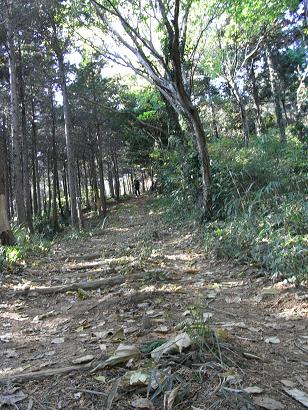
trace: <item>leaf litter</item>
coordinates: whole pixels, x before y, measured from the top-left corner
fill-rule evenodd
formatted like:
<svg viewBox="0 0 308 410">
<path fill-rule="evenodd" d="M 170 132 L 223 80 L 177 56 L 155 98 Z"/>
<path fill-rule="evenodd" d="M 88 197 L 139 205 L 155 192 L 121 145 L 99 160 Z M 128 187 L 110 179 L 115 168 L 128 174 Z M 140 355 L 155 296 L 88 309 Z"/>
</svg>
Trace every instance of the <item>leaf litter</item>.
<svg viewBox="0 0 308 410">
<path fill-rule="evenodd" d="M 163 244 L 144 242 L 141 237 L 157 228 L 163 222 L 151 213 L 151 222 L 145 223 L 144 204 L 140 201 L 136 210 L 130 209 L 134 216 L 128 220 L 128 215 L 114 212 L 104 237 L 94 237 L 81 247 L 84 255 L 99 251 L 108 260 L 122 260 L 121 265 L 113 264 L 115 272 L 119 271 L 128 279 L 121 286 L 89 292 L 82 289 L 52 298 L 48 296 L 43 300 L 36 295 L 29 306 L 26 300 L 18 301 L 15 307 L 9 307 L 16 312 L 25 311 L 24 317 L 34 318 L 31 329 L 22 321 L 16 322 L 19 326 L 18 330 L 29 337 L 29 344 L 38 342 L 38 354 L 30 370 L 41 366 L 52 367 L 74 364 L 75 368 L 90 364 L 90 371 L 81 370 L 61 378 L 61 384 L 54 384 L 53 407 L 58 408 L 69 408 L 69 397 L 80 402 L 84 407 L 126 409 L 129 402 L 133 408 L 186 409 L 190 407 L 203 409 L 217 405 L 225 409 L 233 409 L 241 405 L 248 409 L 252 402 L 247 399 L 250 395 L 254 403 L 262 408 L 275 409 L 285 408 L 296 409 L 299 403 L 305 405 L 306 393 L 295 384 L 287 383 L 286 369 L 282 372 L 275 370 L 288 339 L 282 332 L 288 325 L 288 332 L 302 332 L 306 329 L 301 322 L 288 322 L 282 306 L 272 308 L 272 304 L 281 292 L 264 280 L 255 286 L 244 279 L 237 279 L 237 269 L 223 262 L 207 261 L 212 267 L 203 269 L 193 251 L 188 253 L 186 258 L 176 260 L 176 252 L 183 253 L 187 247 L 185 235 L 173 228 Z M 0 330 L 0 343 L 6 343 L 11 354 L 1 354 L 7 368 L 14 372 L 23 367 L 25 372 L 29 365 L 20 366 L 20 351 L 13 338 L 14 332 L 3 326 Z M 57 280 L 65 282 L 68 272 L 63 265 L 67 262 L 57 261 L 56 254 L 47 262 L 43 260 L 40 266 L 49 265 L 39 279 L 29 277 L 29 281 L 50 281 L 57 268 L 62 272 Z M 281 381 L 281 395 L 272 399 L 270 388 L 256 385 L 264 380 Z M 302 374 L 301 382 L 306 384 L 304 352 L 299 351 L 295 369 Z M 42 404 L 49 385 L 43 378 L 35 395 L 35 400 Z M 112 231 L 113 226 L 129 225 L 136 219 L 140 221 L 137 232 L 133 227 L 127 233 Z M 53 362 L 40 362 L 39 358 L 48 354 L 45 347 L 48 342 L 54 345 Z M 77 391 L 62 396 L 60 386 L 67 386 L 68 380 L 74 380 Z M 147 296 L 140 303 L 132 304 L 130 296 L 136 290 Z M 136 271 L 146 273 L 144 282 L 130 281 L 130 275 Z M 177 286 L 196 262 L 198 266 L 185 285 Z M 71 253 L 78 253 L 78 242 L 63 249 L 69 259 Z M 202 320 L 196 322 L 191 306 L 203 309 Z M 264 322 L 275 331 L 275 335 L 263 338 Z M 257 294 L 261 297 L 256 306 L 253 297 Z M 31 390 L 25 382 L 23 390 L 29 394 Z M 146 256 L 141 258 L 142 252 L 146 255 L 155 255 L 156 260 Z M 231 287 L 237 287 L 236 295 L 230 293 Z M 166 259 L 163 255 L 175 253 L 173 257 Z M 78 268 L 67 277 L 72 279 L 72 273 L 78 275 Z M 233 322 L 228 322 L 228 316 L 236 317 Z M 180 238 L 175 246 L 172 241 L 175 237 Z M 265 316 L 264 304 L 270 307 Z M 299 334 L 298 339 L 303 340 L 304 334 Z M 267 352 L 275 344 L 275 351 Z M 26 346 L 22 356 L 28 355 Z M 156 272 L 172 272 L 165 275 Z M 203 276 L 203 271 L 211 274 Z M 106 398 L 101 391 L 108 393 Z M 10 302 L 2 305 L 12 306 Z M 288 366 L 294 366 L 290 360 Z"/>
</svg>

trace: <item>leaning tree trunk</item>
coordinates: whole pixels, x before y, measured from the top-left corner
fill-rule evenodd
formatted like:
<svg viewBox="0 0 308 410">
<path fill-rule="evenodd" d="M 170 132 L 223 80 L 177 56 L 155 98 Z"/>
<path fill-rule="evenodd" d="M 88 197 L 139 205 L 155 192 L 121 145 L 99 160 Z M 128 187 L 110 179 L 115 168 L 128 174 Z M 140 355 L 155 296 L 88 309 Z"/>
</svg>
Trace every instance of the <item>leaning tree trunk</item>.
<svg viewBox="0 0 308 410">
<path fill-rule="evenodd" d="M 7 192 L 6 185 L 7 187 L 7 178 L 8 174 L 7 169 L 7 162 L 5 156 L 6 149 L 5 144 L 4 135 L 0 136 L 0 241 L 2 245 L 15 245 L 15 239 L 10 227 L 9 223 L 7 207 L 7 200 L 6 196 Z"/>
<path fill-rule="evenodd" d="M 9 62 L 10 93 L 11 117 L 11 130 L 13 142 L 13 164 L 15 184 L 15 195 L 18 224 L 26 224 L 26 210 L 23 192 L 24 192 L 23 179 L 23 166 L 22 145 L 21 130 L 17 84 L 16 56 L 15 37 L 14 29 L 12 25 L 11 4 L 8 2 L 7 13 L 7 34 Z"/>
<path fill-rule="evenodd" d="M 275 69 L 275 67 L 272 54 L 269 48 L 266 48 L 266 56 L 269 72 L 270 83 L 272 94 L 274 101 L 276 119 L 279 131 L 280 139 L 281 142 L 284 143 L 286 142 L 285 123 L 282 113 L 281 100 L 279 82 L 278 75 Z"/>
<path fill-rule="evenodd" d="M 75 165 L 75 159 L 74 150 L 71 132 L 71 123 L 69 105 L 66 82 L 65 70 L 64 65 L 64 59 L 62 51 L 57 50 L 57 55 L 58 61 L 61 86 L 63 98 L 64 119 L 65 125 L 66 151 L 67 149 L 67 163 L 69 186 L 70 202 L 71 218 L 71 222 L 74 227 L 82 227 L 82 220 L 80 219 L 81 213 L 81 209 L 77 209 L 77 207 L 80 207 L 80 201 L 77 200 L 77 193 Z"/>
</svg>

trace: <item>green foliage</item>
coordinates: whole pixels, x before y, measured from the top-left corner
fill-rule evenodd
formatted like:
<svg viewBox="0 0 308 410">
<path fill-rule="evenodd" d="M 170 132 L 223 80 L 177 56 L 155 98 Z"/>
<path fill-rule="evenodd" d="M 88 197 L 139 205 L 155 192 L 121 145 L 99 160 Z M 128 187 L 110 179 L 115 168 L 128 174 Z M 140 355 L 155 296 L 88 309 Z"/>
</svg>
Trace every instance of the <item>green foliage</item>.
<svg viewBox="0 0 308 410">
<path fill-rule="evenodd" d="M 214 185 L 213 189 L 215 214 L 218 220 L 207 225 L 205 232 L 205 243 L 208 251 L 214 250 L 218 256 L 251 262 L 272 272 L 289 276 L 296 275 L 301 276 L 307 274 L 308 214 L 307 202 L 303 196 L 303 192 L 307 192 L 307 181 L 305 177 L 305 172 L 307 167 L 302 146 L 296 138 L 291 138 L 286 146 L 282 145 L 273 135 L 267 135 L 261 140 L 253 141 L 249 148 L 240 147 L 236 142 L 229 140 L 224 140 L 217 142 L 210 147 L 213 160 L 213 167 Z"/>
<path fill-rule="evenodd" d="M 277 136 L 271 132 L 259 139 L 251 140 L 249 147 L 244 147 L 241 141 L 229 138 L 212 141 L 209 145 L 213 179 L 213 221 L 203 227 L 206 252 L 215 252 L 219 257 L 235 259 L 251 263 L 272 273 L 287 276 L 296 275 L 299 279 L 307 275 L 308 215 L 308 205 L 303 193 L 307 191 L 307 163 L 302 143 L 288 131 L 288 144 L 281 144 Z M 187 152 L 185 158 L 180 149 L 163 155 L 161 159 L 161 183 L 167 196 L 159 199 L 163 207 L 168 207 L 167 215 L 174 221 L 182 221 L 191 218 L 198 219 L 198 204 L 200 180 L 197 158 Z"/>
<path fill-rule="evenodd" d="M 30 235 L 27 229 L 18 227 L 14 227 L 13 231 L 16 239 L 17 244 L 13 246 L 8 246 L 4 247 L 0 246 L 0 272 L 4 270 L 9 270 L 18 269 L 25 264 L 27 260 L 31 257 L 37 256 L 46 255 L 49 250 L 51 245 L 51 241 L 46 238 L 43 234 L 37 233 Z"/>
</svg>

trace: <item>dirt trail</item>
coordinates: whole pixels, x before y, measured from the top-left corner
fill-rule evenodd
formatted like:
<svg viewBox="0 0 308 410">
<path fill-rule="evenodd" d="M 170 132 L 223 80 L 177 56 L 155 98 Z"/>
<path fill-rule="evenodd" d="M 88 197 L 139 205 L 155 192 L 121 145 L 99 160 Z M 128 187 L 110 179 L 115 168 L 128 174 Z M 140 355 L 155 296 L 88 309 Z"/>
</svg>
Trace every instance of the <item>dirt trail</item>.
<svg viewBox="0 0 308 410">
<path fill-rule="evenodd" d="M 296 409 L 305 408 L 299 402 L 289 396 L 285 390 L 295 388 L 308 393 L 308 337 L 307 332 L 308 290 L 281 283 L 274 285 L 256 269 L 215 260 L 204 255 L 200 244 L 191 232 L 193 227 L 175 228 L 167 224 L 146 198 L 123 203 L 111 210 L 103 230 L 96 229 L 94 235 L 55 245 L 47 257 L 33 260 L 30 266 L 19 274 L 0 277 L 0 408 L 5 394 L 15 398 L 24 393 L 27 397 L 15 403 L 21 409 L 134 409 L 134 400 L 147 395 L 147 383 L 125 384 L 122 375 L 140 369 L 156 369 L 163 372 L 170 385 L 161 387 L 164 391 L 180 385 L 172 409 L 234 409 L 273 408 Z M 223 354 L 223 364 L 207 354 L 201 358 L 197 355 L 195 347 L 165 356 L 156 364 L 145 353 L 137 359 L 91 373 L 90 370 L 113 354 L 119 343 L 141 347 L 146 343 L 160 339 L 171 339 L 181 332 L 181 323 L 186 320 L 193 322 L 194 312 L 199 312 L 210 320 L 210 327 L 217 329 Z M 119 276 L 123 275 L 123 283 L 87 291 L 75 291 L 46 294 L 27 292 L 27 288 L 56 286 Z M 153 409 L 163 409 L 163 393 L 158 387 Z M 244 394 L 242 388 L 257 386 L 263 390 L 258 394 Z M 13 376 L 21 373 L 31 373 L 23 380 Z M 26 289 L 26 293 L 18 296 L 13 291 Z M 94 358 L 83 359 L 80 365 L 76 359 L 90 355 Z M 269 407 L 268 397 L 279 402 Z M 57 373 L 57 369 L 73 367 L 72 372 L 68 370 Z M 45 378 L 37 373 L 47 370 Z M 153 398 L 154 390 L 148 395 Z"/>
</svg>

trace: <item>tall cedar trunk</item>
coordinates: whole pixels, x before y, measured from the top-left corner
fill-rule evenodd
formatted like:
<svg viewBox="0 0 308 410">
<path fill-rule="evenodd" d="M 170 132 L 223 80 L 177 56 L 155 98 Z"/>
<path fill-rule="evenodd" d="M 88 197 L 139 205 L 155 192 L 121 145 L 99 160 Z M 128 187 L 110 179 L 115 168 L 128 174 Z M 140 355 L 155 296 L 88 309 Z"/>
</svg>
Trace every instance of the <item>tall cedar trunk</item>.
<svg viewBox="0 0 308 410">
<path fill-rule="evenodd" d="M 99 178 L 100 197 L 101 207 L 100 212 L 104 215 L 106 215 L 107 208 L 106 201 L 106 197 L 105 182 L 104 178 L 103 157 L 103 151 L 102 136 L 101 129 L 99 124 L 97 124 L 97 135 L 98 155 L 99 174 L 100 180 Z"/>
<path fill-rule="evenodd" d="M 83 160 L 84 176 L 85 194 L 86 198 L 86 208 L 88 209 L 90 208 L 89 197 L 89 190 L 88 175 L 86 163 L 85 157 L 83 157 Z"/>
<path fill-rule="evenodd" d="M 97 211 L 98 209 L 99 195 L 98 188 L 97 175 L 96 170 L 96 166 L 94 154 L 92 151 L 91 164 L 91 170 L 92 190 L 92 202 L 94 206 L 94 210 Z"/>
<path fill-rule="evenodd" d="M 3 157 L 5 173 L 4 177 L 6 182 L 5 186 L 6 194 L 6 202 L 8 219 L 10 220 L 11 216 L 10 202 L 9 195 L 10 197 L 9 179 L 10 175 L 8 165 L 9 167 L 9 162 L 8 143 L 8 139 L 6 122 L 6 118 L 4 115 L 2 121 L 3 142 Z"/>
<path fill-rule="evenodd" d="M 110 161 L 107 161 L 107 167 L 108 177 L 109 189 L 111 198 L 115 198 L 115 194 L 113 180 L 112 170 L 112 166 Z"/>
<path fill-rule="evenodd" d="M 78 228 L 82 226 L 82 222 L 78 215 L 81 215 L 81 210 L 76 208 L 80 206 L 80 201 L 77 200 L 77 193 L 75 165 L 75 159 L 74 150 L 71 132 L 71 124 L 69 104 L 67 91 L 65 70 L 63 53 L 61 50 L 57 50 L 57 55 L 59 67 L 59 71 L 63 101 L 64 116 L 65 128 L 66 148 L 67 154 L 67 163 L 69 186 L 70 202 L 71 218 L 71 222 L 73 226 Z"/>
<path fill-rule="evenodd" d="M 62 179 L 63 185 L 64 195 L 65 199 L 66 211 L 67 213 L 69 210 L 69 203 L 68 194 L 67 179 L 66 174 L 67 176 L 66 168 L 66 164 L 64 160 L 63 167 Z"/>
<path fill-rule="evenodd" d="M 125 177 L 123 173 L 122 179 L 123 193 L 124 197 L 126 197 L 127 196 L 125 182 Z"/>
<path fill-rule="evenodd" d="M 38 160 L 37 152 L 38 154 L 37 143 L 37 131 L 35 115 L 35 105 L 34 98 L 32 98 L 31 102 L 32 116 L 31 120 L 32 128 L 32 165 L 33 179 L 32 177 L 33 185 L 33 194 L 34 214 L 41 214 L 41 203 L 40 180 Z"/>
<path fill-rule="evenodd" d="M 80 172 L 79 161 L 77 158 L 76 162 L 77 172 L 77 198 L 76 196 L 77 204 L 77 211 L 79 223 L 79 227 L 80 229 L 83 228 L 82 208 L 81 197 L 81 181 Z"/>
<path fill-rule="evenodd" d="M 43 176 L 43 204 L 44 214 L 47 214 L 47 200 L 46 185 L 46 181 L 44 173 L 42 176 Z"/>
<path fill-rule="evenodd" d="M 279 131 L 280 138 L 280 142 L 285 143 L 286 141 L 285 126 L 285 122 L 282 113 L 281 101 L 280 88 L 278 76 L 277 71 L 276 73 L 273 57 L 270 49 L 266 47 L 266 57 L 269 70 L 269 75 L 272 94 L 274 101 L 276 119 Z"/>
<path fill-rule="evenodd" d="M 48 200 L 47 211 L 48 219 L 50 219 L 51 210 L 52 202 L 52 194 L 51 179 L 50 175 L 51 171 L 51 156 L 50 149 L 48 149 L 47 160 L 47 176 L 48 194 Z"/>
<path fill-rule="evenodd" d="M 117 160 L 115 153 L 112 158 L 113 162 L 114 177 L 115 183 L 115 194 L 116 200 L 119 200 L 120 198 L 120 187 L 119 174 Z"/>
<path fill-rule="evenodd" d="M 261 136 L 262 128 L 261 108 L 257 84 L 256 79 L 254 66 L 254 62 L 252 62 L 250 72 L 250 76 L 252 87 L 252 96 L 255 113 L 255 123 L 256 133 L 259 138 Z"/>
<path fill-rule="evenodd" d="M 50 105 L 51 119 L 51 124 L 52 146 L 52 159 L 53 169 L 52 192 L 52 201 L 51 224 L 54 232 L 57 232 L 59 229 L 58 215 L 57 206 L 57 182 L 58 166 L 57 161 L 56 138 L 56 121 L 54 103 L 54 98 L 53 94 L 52 85 L 50 85 L 49 90 Z"/>
<path fill-rule="evenodd" d="M 20 44 L 18 49 L 19 63 L 18 77 L 19 81 L 19 92 L 21 108 L 21 122 L 23 153 L 23 180 L 24 196 L 26 211 L 26 217 L 27 225 L 32 233 L 33 231 L 31 196 L 30 176 L 29 167 L 29 151 L 28 147 L 27 124 L 26 114 L 25 95 L 25 90 L 23 69 L 23 65 L 21 49 Z"/>
<path fill-rule="evenodd" d="M 16 56 L 15 41 L 15 35 L 12 23 L 12 17 L 11 4 L 9 1 L 7 9 L 7 38 L 8 44 L 10 87 L 11 124 L 11 130 L 13 142 L 13 165 L 15 184 L 15 193 L 17 217 L 19 224 L 26 224 L 27 221 L 26 216 L 26 209 L 24 200 L 23 171 L 22 141 L 21 130 L 19 107 L 17 84 Z"/>
<path fill-rule="evenodd" d="M 7 182 L 8 174 L 7 169 L 6 148 L 5 133 L 3 128 L 2 136 L 0 133 L 0 241 L 2 245 L 15 245 L 15 239 L 9 224 L 7 202 Z"/>
</svg>

